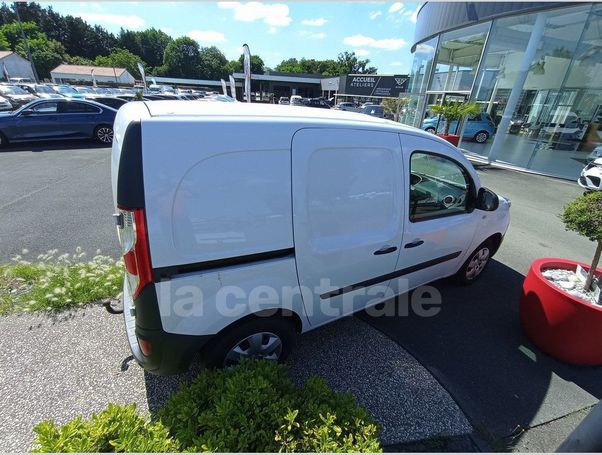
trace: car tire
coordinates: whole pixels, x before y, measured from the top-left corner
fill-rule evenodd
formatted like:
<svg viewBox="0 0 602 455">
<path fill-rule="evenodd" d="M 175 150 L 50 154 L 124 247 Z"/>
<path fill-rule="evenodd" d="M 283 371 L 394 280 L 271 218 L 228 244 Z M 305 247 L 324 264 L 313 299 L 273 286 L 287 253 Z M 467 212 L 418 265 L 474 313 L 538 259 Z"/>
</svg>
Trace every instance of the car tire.
<svg viewBox="0 0 602 455">
<path fill-rule="evenodd" d="M 486 268 L 490 262 L 494 249 L 494 244 L 489 240 L 487 240 L 479 245 L 468 257 L 468 258 L 458 271 L 455 277 L 457 282 L 461 285 L 467 285 L 471 284 L 481 277 Z"/>
<path fill-rule="evenodd" d="M 7 138 L 6 137 L 3 133 L 0 132 L 0 148 L 3 148 L 7 146 L 8 142 Z"/>
<path fill-rule="evenodd" d="M 426 130 L 425 131 L 432 134 L 435 134 L 436 131 L 434 127 L 428 127 L 424 129 Z"/>
<path fill-rule="evenodd" d="M 202 349 L 201 356 L 201 361 L 204 366 L 210 368 L 225 368 L 235 365 L 240 359 L 245 358 L 267 359 L 282 362 L 286 359 L 296 344 L 296 333 L 294 320 L 284 317 L 258 317 L 254 316 L 239 323 L 219 334 Z"/>
<path fill-rule="evenodd" d="M 100 125 L 95 128 L 94 133 L 94 139 L 99 143 L 103 145 L 111 145 L 112 143 L 114 131 L 112 125 Z"/>
<path fill-rule="evenodd" d="M 473 138 L 475 142 L 480 143 L 486 143 L 489 138 L 489 133 L 485 131 L 480 131 L 476 133 Z"/>
</svg>

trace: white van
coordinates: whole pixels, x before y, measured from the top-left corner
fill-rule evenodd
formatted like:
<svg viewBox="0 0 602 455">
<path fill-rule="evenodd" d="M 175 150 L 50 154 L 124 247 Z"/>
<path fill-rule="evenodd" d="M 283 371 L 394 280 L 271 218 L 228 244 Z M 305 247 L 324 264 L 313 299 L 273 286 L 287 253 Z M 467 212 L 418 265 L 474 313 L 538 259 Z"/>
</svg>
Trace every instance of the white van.
<svg viewBox="0 0 602 455">
<path fill-rule="evenodd" d="M 283 360 L 293 347 L 297 335 L 440 278 L 455 275 L 465 284 L 477 279 L 500 245 L 509 223 L 509 202 L 481 186 L 478 174 L 457 148 L 431 134 L 392 122 L 356 113 L 274 105 L 235 103 L 186 103 L 157 101 L 126 103 L 115 119 L 112 155 L 112 180 L 117 226 L 125 261 L 124 312 L 128 337 L 135 358 L 145 369 L 161 375 L 184 371 L 197 351 L 207 366 L 225 366 L 247 356 Z"/>
</svg>

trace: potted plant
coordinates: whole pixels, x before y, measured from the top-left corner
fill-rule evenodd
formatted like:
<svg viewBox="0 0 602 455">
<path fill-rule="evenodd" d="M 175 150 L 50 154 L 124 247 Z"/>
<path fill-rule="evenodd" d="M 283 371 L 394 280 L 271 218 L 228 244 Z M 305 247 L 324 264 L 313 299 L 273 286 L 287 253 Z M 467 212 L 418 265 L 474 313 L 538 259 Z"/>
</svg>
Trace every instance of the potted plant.
<svg viewBox="0 0 602 455">
<path fill-rule="evenodd" d="M 600 299 L 600 290 L 602 269 L 597 268 L 602 251 L 602 192 L 591 192 L 579 197 L 566 206 L 561 217 L 567 229 L 575 231 L 596 243 L 596 247 L 591 265 L 566 259 L 552 258 L 542 258 L 533 262 L 523 284 L 523 288 L 520 303 L 520 315 L 522 327 L 527 335 L 541 350 L 558 359 L 570 363 L 581 365 L 602 365 L 602 305 Z"/>
<path fill-rule="evenodd" d="M 430 107 L 431 111 L 441 117 L 444 121 L 444 132 L 436 134 L 456 146 L 457 146 L 459 142 L 460 136 L 455 134 L 449 134 L 452 121 L 456 121 L 459 123 L 461 119 L 468 115 L 476 115 L 480 113 L 480 107 L 475 103 L 443 100 L 441 104 L 434 105 Z"/>
</svg>

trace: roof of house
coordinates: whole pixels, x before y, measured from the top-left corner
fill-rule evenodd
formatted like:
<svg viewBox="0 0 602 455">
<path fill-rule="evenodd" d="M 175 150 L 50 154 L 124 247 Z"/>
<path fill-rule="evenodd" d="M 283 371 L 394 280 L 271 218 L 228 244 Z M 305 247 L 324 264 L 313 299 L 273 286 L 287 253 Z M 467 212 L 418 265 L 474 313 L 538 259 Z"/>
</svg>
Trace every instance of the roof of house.
<svg viewBox="0 0 602 455">
<path fill-rule="evenodd" d="M 92 66 L 90 65 L 76 65 L 62 64 L 51 70 L 51 73 L 73 74 L 80 75 L 90 75 L 92 70 L 94 70 L 94 76 L 107 76 L 109 77 L 120 76 L 127 71 L 125 68 Z"/>
<path fill-rule="evenodd" d="M 0 59 L 2 59 L 9 56 L 10 55 L 14 53 L 15 52 L 9 51 L 0 51 Z"/>
</svg>

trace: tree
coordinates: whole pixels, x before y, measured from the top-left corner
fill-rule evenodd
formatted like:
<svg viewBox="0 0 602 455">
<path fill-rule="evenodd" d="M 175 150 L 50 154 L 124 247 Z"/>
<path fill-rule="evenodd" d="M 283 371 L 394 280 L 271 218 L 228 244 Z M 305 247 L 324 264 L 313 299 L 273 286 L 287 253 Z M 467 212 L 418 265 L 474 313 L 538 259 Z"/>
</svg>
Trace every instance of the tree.
<svg viewBox="0 0 602 455">
<path fill-rule="evenodd" d="M 565 206 L 564 211 L 561 218 L 564 223 L 567 230 L 572 230 L 587 238 L 591 241 L 597 243 L 592 262 L 584 286 L 584 290 L 591 290 L 592 284 L 602 251 L 602 192 L 589 192 L 577 198 Z"/>
<path fill-rule="evenodd" d="M 257 55 L 251 55 L 250 64 L 251 62 L 251 74 L 265 74 L 265 64 L 263 60 Z M 244 59 L 244 55 L 242 53 L 238 60 L 234 60 L 230 61 L 226 64 L 226 73 L 231 74 L 235 72 L 239 72 L 239 73 L 244 71 L 243 66 Z"/>
<path fill-rule="evenodd" d="M 165 73 L 172 77 L 187 78 L 198 78 L 200 62 L 200 51 L 198 43 L 190 37 L 181 37 L 167 44 L 165 51 L 163 63 Z"/>
<path fill-rule="evenodd" d="M 441 116 L 445 121 L 443 134 L 448 135 L 449 133 L 451 122 L 460 120 L 467 115 L 477 115 L 480 111 L 480 107 L 475 103 L 452 101 L 443 100 L 441 104 L 429 106 L 432 112 Z"/>
<path fill-rule="evenodd" d="M 151 67 L 157 67 L 162 65 L 165 50 L 168 44 L 172 41 L 171 37 L 162 31 L 153 28 L 142 31 L 133 31 L 121 29 L 118 39 L 118 43 L 119 47 L 126 49 L 136 55 L 138 55 Z"/>
<path fill-rule="evenodd" d="M 77 56 L 69 56 L 67 55 L 66 59 L 67 63 L 74 65 L 85 65 L 92 66 L 96 64 L 93 60 L 87 59 L 83 57 Z"/>
<path fill-rule="evenodd" d="M 60 64 L 65 60 L 65 50 L 62 44 L 58 41 L 49 39 L 44 33 L 39 33 L 36 37 L 28 40 L 32 58 L 39 77 L 42 79 L 46 78 L 50 78 L 50 71 Z M 24 42 L 20 41 L 16 47 L 16 52 L 25 58 L 28 58 Z"/>
<path fill-rule="evenodd" d="M 279 72 L 296 73 L 301 73 L 301 66 L 296 58 L 288 58 L 290 59 L 283 60 L 280 64 L 276 66 L 275 70 Z"/>
<path fill-rule="evenodd" d="M 345 52 L 339 54 L 337 60 L 339 74 L 376 74 L 378 70 L 374 67 L 368 67 L 369 61 L 368 59 L 362 60 L 358 59 L 354 52 L 349 52 L 345 51 Z"/>
<path fill-rule="evenodd" d="M 0 34 L 0 50 L 7 51 L 5 50 L 10 50 L 10 45 L 8 41 L 5 36 L 1 33 Z"/>
<path fill-rule="evenodd" d="M 124 68 L 137 79 L 141 78 L 137 65 L 138 61 L 144 64 L 139 57 L 133 54 L 129 51 L 125 49 L 117 49 L 108 56 L 97 56 L 94 62 L 96 66 L 115 67 Z"/>
<path fill-rule="evenodd" d="M 399 117 L 402 109 L 405 104 L 407 104 L 408 99 L 399 97 L 400 98 L 387 98 L 383 99 L 382 104 L 385 112 L 393 116 L 393 120 L 397 122 L 399 121 Z"/>
<path fill-rule="evenodd" d="M 22 39 L 21 30 L 17 22 L 13 22 L 11 23 L 5 24 L 0 27 L 0 32 L 5 38 L 8 41 L 9 47 L 11 50 L 15 51 L 18 45 Z M 33 39 L 37 37 L 40 32 L 39 28 L 35 23 L 31 22 L 23 22 L 22 25 L 25 36 L 29 39 Z"/>
<path fill-rule="evenodd" d="M 223 53 L 215 46 L 204 47 L 199 50 L 199 60 L 198 71 L 200 79 L 216 80 L 227 76 L 226 70 L 227 60 Z"/>
</svg>

